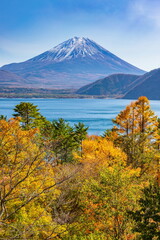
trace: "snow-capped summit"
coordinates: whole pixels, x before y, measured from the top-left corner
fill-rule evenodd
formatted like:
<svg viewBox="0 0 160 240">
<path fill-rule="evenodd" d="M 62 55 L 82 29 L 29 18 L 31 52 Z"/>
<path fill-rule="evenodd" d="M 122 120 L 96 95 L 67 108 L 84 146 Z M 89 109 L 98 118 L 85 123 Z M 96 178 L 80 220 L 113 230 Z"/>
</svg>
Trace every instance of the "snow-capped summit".
<svg viewBox="0 0 160 240">
<path fill-rule="evenodd" d="M 144 74 L 144 71 L 130 64 L 116 56 L 93 41 L 87 38 L 81 37 L 74 37 L 58 45 L 43 53 L 24 62 L 19 63 L 15 63 L 3 66 L 2 69 L 15 73 L 28 81 L 28 83 L 34 87 L 43 88 L 77 88 L 114 73 Z"/>
<path fill-rule="evenodd" d="M 88 57 L 92 59 L 96 59 L 99 58 L 103 59 L 107 56 L 105 55 L 113 55 L 108 51 L 104 49 L 104 48 L 97 44 L 93 41 L 87 38 L 81 37 L 74 37 L 72 38 L 41 54 L 29 60 L 30 61 L 51 61 L 60 62 L 66 60 L 77 58 L 81 58 Z"/>
<path fill-rule="evenodd" d="M 62 61 L 66 59 L 68 59 L 80 57 L 93 56 L 98 53 L 96 46 L 93 46 L 93 42 L 88 39 L 88 38 L 79 37 L 75 37 L 73 38 L 68 40 L 49 50 L 53 55 L 54 56 L 54 60 L 58 61 Z"/>
</svg>

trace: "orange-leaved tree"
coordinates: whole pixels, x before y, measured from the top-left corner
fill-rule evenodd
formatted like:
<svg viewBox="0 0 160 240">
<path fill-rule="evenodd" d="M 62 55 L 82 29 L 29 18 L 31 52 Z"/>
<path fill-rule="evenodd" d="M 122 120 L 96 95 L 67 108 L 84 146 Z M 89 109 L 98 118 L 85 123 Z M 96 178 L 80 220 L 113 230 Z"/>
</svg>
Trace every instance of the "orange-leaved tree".
<svg viewBox="0 0 160 240">
<path fill-rule="evenodd" d="M 156 140 L 158 131 L 158 124 L 157 117 L 151 109 L 149 101 L 146 97 L 143 96 L 138 98 L 138 100 L 134 102 L 127 106 L 125 110 L 121 111 L 113 121 L 116 125 L 116 131 L 119 136 L 119 141 L 117 141 L 123 149 L 127 154 L 128 164 L 133 164 L 134 167 L 142 167 L 143 169 L 147 162 L 147 167 L 154 155 L 154 151 L 153 144 Z"/>
<path fill-rule="evenodd" d="M 117 131 L 122 135 L 132 135 L 135 133 L 143 133 L 147 134 L 148 137 L 154 137 L 154 134 L 157 130 L 158 125 L 158 121 L 157 117 L 151 109 L 150 106 L 149 101 L 147 97 L 141 96 L 143 97 L 139 97 L 137 101 L 133 102 L 129 105 L 122 111 L 121 111 L 113 121 L 117 126 Z"/>
</svg>

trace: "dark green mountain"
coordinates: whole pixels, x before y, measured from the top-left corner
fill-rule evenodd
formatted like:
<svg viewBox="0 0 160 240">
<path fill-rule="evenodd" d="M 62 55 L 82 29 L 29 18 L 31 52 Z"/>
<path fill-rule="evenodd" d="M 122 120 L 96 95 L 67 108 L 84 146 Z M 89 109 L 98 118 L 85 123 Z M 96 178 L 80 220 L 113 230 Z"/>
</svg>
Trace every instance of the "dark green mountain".
<svg viewBox="0 0 160 240">
<path fill-rule="evenodd" d="M 140 77 L 130 86 L 130 90 L 125 94 L 123 98 L 128 99 L 136 99 L 140 96 L 146 96 L 148 99 L 153 100 L 160 100 L 160 68 L 153 70 L 147 73 Z"/>
<path fill-rule="evenodd" d="M 93 83 L 87 85 L 81 88 L 76 92 L 77 94 L 90 95 L 102 95 L 108 97 L 118 97 L 122 96 L 127 92 L 128 92 L 130 88 L 130 84 L 132 86 L 137 78 L 139 78 L 139 75 L 123 74 L 113 74 L 102 79 L 98 80 Z"/>
</svg>

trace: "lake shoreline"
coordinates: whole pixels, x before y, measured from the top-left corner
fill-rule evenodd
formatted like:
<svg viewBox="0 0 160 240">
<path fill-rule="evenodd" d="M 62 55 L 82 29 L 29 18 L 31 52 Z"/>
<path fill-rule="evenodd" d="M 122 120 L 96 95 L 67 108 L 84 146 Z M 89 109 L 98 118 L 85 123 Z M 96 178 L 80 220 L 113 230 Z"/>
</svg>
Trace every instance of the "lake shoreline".
<svg viewBox="0 0 160 240">
<path fill-rule="evenodd" d="M 134 100 L 118 99 L 86 99 L 56 98 L 52 99 L 42 98 L 0 98 L 0 115 L 4 115 L 7 116 L 7 120 L 13 116 L 15 106 L 21 102 L 30 102 L 38 106 L 38 109 L 40 109 L 40 113 L 50 121 L 56 120 L 62 118 L 69 122 L 69 124 L 74 125 L 75 123 L 82 122 L 89 128 L 88 133 L 90 135 L 99 135 L 103 134 L 106 129 L 110 129 L 113 125 L 112 121 L 116 116 L 121 111 L 129 104 Z M 156 112 L 154 113 L 160 117 L 160 108 L 159 101 L 153 100 L 149 102 L 151 103 L 151 108 Z"/>
<path fill-rule="evenodd" d="M 74 99 L 72 98 L 79 99 L 112 99 L 123 98 L 123 96 L 121 95 L 88 95 L 78 94 L 76 93 L 77 89 L 55 89 L 35 88 L 14 88 L 1 87 L 0 90 L 0 98 L 35 98 L 52 99 L 63 98 L 67 98 Z"/>
</svg>

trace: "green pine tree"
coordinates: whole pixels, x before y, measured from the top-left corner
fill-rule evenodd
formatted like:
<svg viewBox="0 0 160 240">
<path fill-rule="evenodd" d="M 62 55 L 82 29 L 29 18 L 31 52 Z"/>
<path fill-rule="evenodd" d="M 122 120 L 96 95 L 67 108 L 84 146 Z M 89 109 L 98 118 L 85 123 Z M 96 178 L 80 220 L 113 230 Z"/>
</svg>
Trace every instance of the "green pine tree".
<svg viewBox="0 0 160 240">
<path fill-rule="evenodd" d="M 15 113 L 12 115 L 15 117 L 21 117 L 21 121 L 22 125 L 25 129 L 28 129 L 33 127 L 37 127 L 41 129 L 44 128 L 48 121 L 47 121 L 45 117 L 41 115 L 37 106 L 32 103 L 28 102 L 21 102 L 21 103 L 15 106 L 14 111 Z"/>
<path fill-rule="evenodd" d="M 135 232 L 139 233 L 137 239 L 148 240 L 159 240 L 160 238 L 160 188 L 159 184 L 156 182 L 153 184 L 151 184 L 147 187 L 143 189 L 143 195 L 139 201 L 140 209 L 134 212 L 129 213 L 131 217 L 135 220 L 135 226 L 133 230 Z"/>
</svg>

